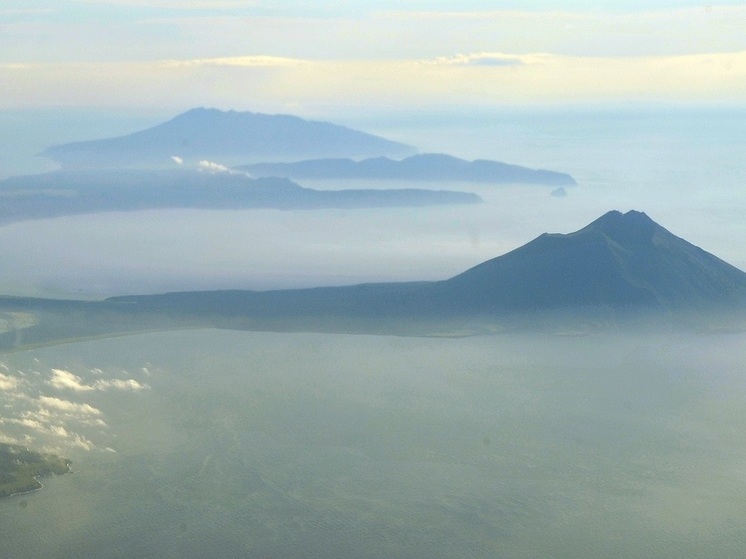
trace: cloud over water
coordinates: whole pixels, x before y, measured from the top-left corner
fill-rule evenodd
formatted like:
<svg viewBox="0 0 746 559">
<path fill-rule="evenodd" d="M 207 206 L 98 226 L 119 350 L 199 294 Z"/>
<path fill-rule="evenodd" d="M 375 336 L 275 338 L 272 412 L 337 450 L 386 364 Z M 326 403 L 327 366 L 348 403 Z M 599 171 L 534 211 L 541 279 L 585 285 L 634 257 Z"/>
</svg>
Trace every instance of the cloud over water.
<svg viewBox="0 0 746 559">
<path fill-rule="evenodd" d="M 53 368 L 38 370 L 14 370 L 4 363 L 0 363 L 0 442 L 27 445 L 42 450 L 65 453 L 74 450 L 92 451 L 96 450 L 111 451 L 107 420 L 103 405 L 92 398 L 95 394 L 123 392 L 132 393 L 149 389 L 148 385 L 121 371 L 115 376 L 99 369 L 84 370 L 77 373 L 61 368 Z M 143 372 L 139 370 L 138 375 L 143 376 Z"/>
</svg>

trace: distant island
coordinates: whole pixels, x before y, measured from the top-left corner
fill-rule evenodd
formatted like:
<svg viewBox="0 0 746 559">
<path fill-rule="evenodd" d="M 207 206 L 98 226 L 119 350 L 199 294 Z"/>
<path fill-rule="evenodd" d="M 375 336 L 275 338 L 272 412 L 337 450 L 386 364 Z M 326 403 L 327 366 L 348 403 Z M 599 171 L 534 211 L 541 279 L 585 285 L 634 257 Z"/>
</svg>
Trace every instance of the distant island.
<svg viewBox="0 0 746 559">
<path fill-rule="evenodd" d="M 602 328 L 651 324 L 655 327 L 713 330 L 742 329 L 746 326 L 746 273 L 671 233 L 643 213 L 611 211 L 574 233 L 541 235 L 525 245 L 442 281 L 400 282 L 268 291 L 239 290 L 188 292 L 114 297 L 99 302 L 11 297 L 0 297 L 0 311 L 32 313 L 37 321 L 33 326 L 0 334 L 0 347 L 5 349 L 32 344 L 56 343 L 63 340 L 154 329 L 213 327 L 244 330 L 326 332 L 434 336 L 461 336 L 520 330 L 587 332 Z"/>
<path fill-rule="evenodd" d="M 540 184 L 558 186 L 571 186 L 577 184 L 569 174 L 540 169 L 533 169 L 491 160 L 468 161 L 444 154 L 420 154 L 400 160 L 393 160 L 386 157 L 371 158 L 360 161 L 349 159 L 319 159 L 288 163 L 259 163 L 240 166 L 236 169 L 244 170 L 256 177 L 276 176 L 297 179 L 354 179 L 440 182 L 445 181 L 454 181 L 484 183 L 509 183 Z"/>
<path fill-rule="evenodd" d="M 40 477 L 70 473 L 70 461 L 52 454 L 44 454 L 32 451 L 23 446 L 4 443 L 0 443 L 0 498 L 39 489 L 43 486 L 36 478 Z"/>
<path fill-rule="evenodd" d="M 42 174 L 11 177 L 0 182 L 0 224 L 16 221 L 108 211 L 129 211 L 149 209 L 186 208 L 217 209 L 249 209 L 256 208 L 290 210 L 376 208 L 385 207 L 415 207 L 439 205 L 479 204 L 483 200 L 476 194 L 443 190 L 409 189 L 380 189 L 316 190 L 303 187 L 287 179 L 279 178 L 250 179 L 245 173 L 210 172 L 193 169 L 180 169 L 165 171 L 128 169 L 112 170 L 87 169 L 74 171 L 58 171 Z"/>
<path fill-rule="evenodd" d="M 405 156 L 416 152 L 415 148 L 377 136 L 327 122 L 305 120 L 295 116 L 196 108 L 181 114 L 162 124 L 124 136 L 56 145 L 45 149 L 40 155 L 55 160 L 65 168 L 118 168 L 143 167 L 172 168 L 176 161 L 195 163 L 206 159 L 230 165 L 276 158 L 295 160 L 304 158 L 343 157 Z"/>
</svg>

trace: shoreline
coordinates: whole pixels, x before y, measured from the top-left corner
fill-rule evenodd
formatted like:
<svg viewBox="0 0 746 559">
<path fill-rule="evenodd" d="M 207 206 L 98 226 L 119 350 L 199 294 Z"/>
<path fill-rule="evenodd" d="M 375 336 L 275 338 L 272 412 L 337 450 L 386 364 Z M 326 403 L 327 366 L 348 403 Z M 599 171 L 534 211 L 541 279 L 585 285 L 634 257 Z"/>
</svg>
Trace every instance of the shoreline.
<svg viewBox="0 0 746 559">
<path fill-rule="evenodd" d="M 34 477 L 34 481 L 36 481 L 39 486 L 35 488 L 22 491 L 15 492 L 3 497 L 0 495 L 0 499 L 10 498 L 15 496 L 27 494 L 42 490 L 44 487 L 43 483 L 41 482 L 39 478 L 52 477 L 68 475 L 73 473 L 70 462 L 67 465 L 68 471 L 61 474 L 57 474 L 53 473 L 49 475 L 44 476 L 40 476 Z"/>
<path fill-rule="evenodd" d="M 7 499 L 19 495 L 23 495 L 44 489 L 44 485 L 41 481 L 41 478 L 67 475 L 73 473 L 71 460 L 63 459 L 67 471 L 61 472 L 49 471 L 48 473 L 44 473 L 31 477 L 35 485 L 34 487 L 27 486 L 19 491 L 14 491 L 5 495 L 0 493 L 0 500 Z M 24 447 L 24 449 L 28 452 L 28 448 Z M 16 477 L 10 472 L 14 479 Z M 12 483 L 7 484 L 12 487 Z M 20 480 L 15 480 L 20 482 L 23 478 Z"/>
</svg>

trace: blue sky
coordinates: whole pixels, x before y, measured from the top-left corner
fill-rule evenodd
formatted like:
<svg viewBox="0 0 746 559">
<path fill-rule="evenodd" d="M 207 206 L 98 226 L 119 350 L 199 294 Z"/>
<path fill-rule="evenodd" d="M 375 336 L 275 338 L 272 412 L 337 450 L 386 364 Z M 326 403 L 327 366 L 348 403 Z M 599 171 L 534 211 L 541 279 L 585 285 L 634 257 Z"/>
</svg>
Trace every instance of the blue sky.
<svg viewBox="0 0 746 559">
<path fill-rule="evenodd" d="M 0 108 L 66 106 L 187 107 L 199 104 L 223 107 L 309 110 L 328 105 L 451 106 L 617 102 L 740 104 L 746 102 L 746 2 L 724 1 L 711 4 L 691 1 L 562 2 L 440 1 L 380 1 L 376 2 L 188 0 L 82 0 L 25 2 L 6 0 L 0 2 Z"/>
</svg>

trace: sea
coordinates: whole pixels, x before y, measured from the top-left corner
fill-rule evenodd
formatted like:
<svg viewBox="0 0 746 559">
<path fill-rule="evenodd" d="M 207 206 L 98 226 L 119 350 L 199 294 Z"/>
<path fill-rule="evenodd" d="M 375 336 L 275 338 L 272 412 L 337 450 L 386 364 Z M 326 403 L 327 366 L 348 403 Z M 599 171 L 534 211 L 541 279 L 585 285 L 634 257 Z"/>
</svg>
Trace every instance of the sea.
<svg viewBox="0 0 746 559">
<path fill-rule="evenodd" d="M 746 425 L 746 335 L 664 335 L 564 337 L 504 335 L 454 339 L 193 330 L 143 334 L 15 352 L 2 357 L 3 375 L 17 379 L 13 389 L 0 391 L 3 434 L 72 458 L 72 474 L 42 479 L 44 489 L 0 500 L 0 556 L 16 558 L 237 558 L 241 557 L 406 558 L 651 557 L 662 558 L 741 557 L 746 549 L 746 445 L 742 436 Z"/>
<path fill-rule="evenodd" d="M 422 338 L 304 333 L 242 332 L 204 329 L 145 333 L 20 350 L 0 355 L 0 439 L 72 458 L 72 474 L 42 479 L 44 489 L 0 500 L 0 556 L 18 559 L 264 557 L 329 558 L 660 558 L 743 557 L 746 552 L 746 333 L 593 333 L 582 336 L 508 334 L 459 338 Z M 184 210 L 97 214 L 11 223 L 0 226 L 0 286 L 5 294 L 90 298 L 119 294 L 230 287 L 252 289 L 444 278 L 524 244 L 545 231 L 567 234 L 612 209 L 643 211 L 672 232 L 746 270 L 744 109 L 734 108 L 587 107 L 582 109 L 512 109 L 440 114 L 340 114 L 338 122 L 417 146 L 421 152 L 444 152 L 468 159 L 485 158 L 570 173 L 578 183 L 560 193 L 550 186 L 442 184 L 422 186 L 477 191 L 485 202 L 479 206 L 301 212 Z M 170 115 L 47 111 L 0 112 L 0 175 L 51 171 L 55 165 L 35 155 L 48 144 L 127 133 L 160 122 Z M 326 189 L 400 186 L 316 181 L 303 186 Z"/>
</svg>

